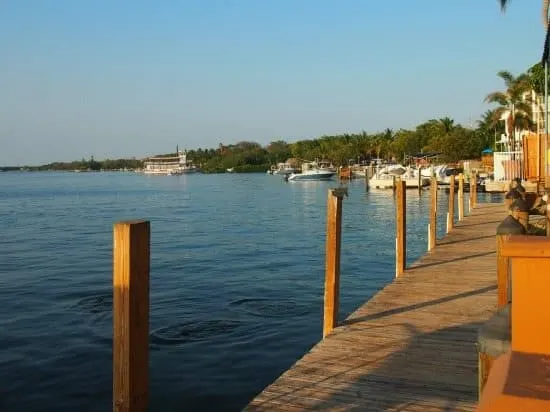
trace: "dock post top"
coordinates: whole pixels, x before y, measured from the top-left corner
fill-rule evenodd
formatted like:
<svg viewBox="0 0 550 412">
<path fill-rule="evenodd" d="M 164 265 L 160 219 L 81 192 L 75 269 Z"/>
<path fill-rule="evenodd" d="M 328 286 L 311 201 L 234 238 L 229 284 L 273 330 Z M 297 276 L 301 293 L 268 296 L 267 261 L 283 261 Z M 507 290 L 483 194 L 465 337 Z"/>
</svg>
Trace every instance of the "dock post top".
<svg viewBox="0 0 550 412">
<path fill-rule="evenodd" d="M 527 212 L 530 210 L 528 202 L 524 199 L 520 197 L 513 200 L 510 206 L 510 211 Z"/>
<path fill-rule="evenodd" d="M 118 221 L 113 224 L 116 226 L 120 226 L 118 225 L 125 226 L 136 226 L 141 225 L 143 224 L 148 225 L 151 223 L 147 220 L 144 220 L 136 219 L 134 220 L 128 220 Z"/>
<path fill-rule="evenodd" d="M 336 188 L 333 188 L 329 189 L 329 192 L 334 196 L 339 198 L 343 198 L 345 195 L 347 198 L 348 194 L 348 188 L 346 187 L 340 187 Z"/>
<path fill-rule="evenodd" d="M 508 215 L 497 227 L 496 232 L 497 235 L 520 235 L 525 234 L 525 229 L 523 225 L 512 215 Z"/>
</svg>

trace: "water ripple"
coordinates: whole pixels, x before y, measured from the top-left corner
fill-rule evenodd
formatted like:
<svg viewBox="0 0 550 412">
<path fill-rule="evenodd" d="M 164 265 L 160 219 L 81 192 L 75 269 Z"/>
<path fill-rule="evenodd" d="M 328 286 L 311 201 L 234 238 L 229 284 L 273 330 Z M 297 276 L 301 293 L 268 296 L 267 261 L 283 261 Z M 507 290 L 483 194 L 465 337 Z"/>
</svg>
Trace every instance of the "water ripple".
<svg viewBox="0 0 550 412">
<path fill-rule="evenodd" d="M 276 300 L 264 298 L 242 298 L 229 303 L 229 305 L 232 309 L 246 314 L 263 318 L 275 317 L 280 318 L 288 318 L 305 315 L 310 311 L 309 305 L 303 304 L 292 300 L 280 299 Z"/>
<path fill-rule="evenodd" d="M 192 342 L 204 341 L 221 336 L 226 336 L 230 333 L 234 332 L 241 324 L 238 320 L 218 319 L 212 319 L 210 320 L 202 320 L 184 322 L 163 327 L 157 329 L 152 332 L 150 341 L 153 346 L 165 346 L 180 345 Z"/>
</svg>

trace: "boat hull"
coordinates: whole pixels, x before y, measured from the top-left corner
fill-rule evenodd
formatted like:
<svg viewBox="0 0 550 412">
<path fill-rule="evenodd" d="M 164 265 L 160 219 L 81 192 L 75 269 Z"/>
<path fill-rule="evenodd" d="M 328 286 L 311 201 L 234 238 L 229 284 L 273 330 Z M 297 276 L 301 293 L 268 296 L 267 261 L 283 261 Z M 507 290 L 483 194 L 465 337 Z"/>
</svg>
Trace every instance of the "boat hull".
<svg viewBox="0 0 550 412">
<path fill-rule="evenodd" d="M 336 172 L 321 172 L 323 173 L 301 174 L 292 174 L 287 177 L 288 181 L 303 181 L 326 180 L 331 180 L 336 174 Z"/>
</svg>

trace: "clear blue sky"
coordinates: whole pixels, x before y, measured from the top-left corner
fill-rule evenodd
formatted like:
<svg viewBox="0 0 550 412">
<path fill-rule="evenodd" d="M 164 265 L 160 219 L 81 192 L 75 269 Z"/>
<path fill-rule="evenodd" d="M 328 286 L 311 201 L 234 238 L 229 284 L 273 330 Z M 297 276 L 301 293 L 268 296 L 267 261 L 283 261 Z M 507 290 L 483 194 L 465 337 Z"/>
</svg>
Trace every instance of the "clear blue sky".
<svg viewBox="0 0 550 412">
<path fill-rule="evenodd" d="M 486 93 L 503 87 L 495 73 L 502 68 L 520 73 L 540 59 L 544 34 L 540 18 L 541 0 L 513 0 L 507 12 L 502 15 L 496 0 L 201 0 L 189 1 L 57 0 L 1 0 L 0 11 L 0 165 L 36 164 L 59 160 L 135 156 L 172 151 L 177 144 L 186 148 L 211 147 L 244 139 L 266 143 L 278 137 L 290 141 L 334 133 L 405 128 L 434 117 L 451 116 L 459 122 L 472 123 L 488 106 L 482 102 Z"/>
</svg>

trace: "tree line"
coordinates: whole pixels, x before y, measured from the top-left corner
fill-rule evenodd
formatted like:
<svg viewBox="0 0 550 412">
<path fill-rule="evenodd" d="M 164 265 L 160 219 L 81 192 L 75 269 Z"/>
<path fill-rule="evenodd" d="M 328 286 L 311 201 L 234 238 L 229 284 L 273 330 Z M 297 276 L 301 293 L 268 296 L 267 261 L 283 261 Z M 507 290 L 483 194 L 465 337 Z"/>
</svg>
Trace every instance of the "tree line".
<svg viewBox="0 0 550 412">
<path fill-rule="evenodd" d="M 320 159 L 331 161 L 336 165 L 345 165 L 352 161 L 367 161 L 374 158 L 403 161 L 406 156 L 430 152 L 438 152 L 442 161 L 449 162 L 479 158 L 483 149 L 493 148 L 496 138 L 505 132 L 502 117 L 508 112 L 508 133 L 513 134 L 525 130 L 536 130 L 536 120 L 531 111 L 532 95 L 531 90 L 535 92 L 535 104 L 541 107 L 544 88 L 544 70 L 539 62 L 523 73 L 516 76 L 507 71 L 497 73 L 504 83 L 504 89 L 491 93 L 485 97 L 485 102 L 494 106 L 483 114 L 475 125 L 464 125 L 457 123 L 450 116 L 424 122 L 411 129 L 386 130 L 375 133 L 368 133 L 364 131 L 334 135 L 326 135 L 313 139 L 307 139 L 289 143 L 281 139 L 275 139 L 265 146 L 253 141 L 243 141 L 228 145 L 220 143 L 217 148 L 197 149 L 189 150 L 187 156 L 206 173 L 223 172 L 232 167 L 237 172 L 257 172 L 267 170 L 271 165 L 293 158 L 300 160 L 309 160 Z M 105 170 L 138 169 L 143 167 L 143 159 L 108 159 L 99 161 L 92 159 L 69 162 L 57 162 L 30 168 L 32 170 Z M 177 155 L 174 153 L 168 153 L 160 156 Z"/>
</svg>

